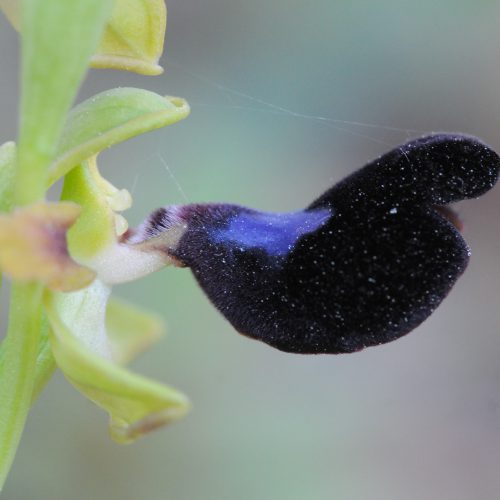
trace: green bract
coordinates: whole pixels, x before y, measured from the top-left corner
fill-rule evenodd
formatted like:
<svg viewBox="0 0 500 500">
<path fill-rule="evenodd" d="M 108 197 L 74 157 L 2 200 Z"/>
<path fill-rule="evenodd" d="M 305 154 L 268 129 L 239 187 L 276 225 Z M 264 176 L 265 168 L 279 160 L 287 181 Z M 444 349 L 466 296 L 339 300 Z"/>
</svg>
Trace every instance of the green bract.
<svg viewBox="0 0 500 500">
<path fill-rule="evenodd" d="M 126 189 L 118 189 L 101 176 L 96 161 L 100 151 L 136 135 L 177 122 L 189 114 L 189 105 L 182 98 L 164 97 L 142 89 L 122 88 L 103 92 L 69 110 L 88 65 L 126 69 L 146 74 L 156 74 L 162 71 L 157 62 L 162 52 L 167 10 L 162 0 L 0 0 L 0 6 L 22 34 L 22 91 L 18 148 L 12 141 L 0 147 L 0 266 L 13 279 L 7 336 L 0 346 L 0 492 L 14 456 L 29 408 L 57 366 L 77 389 L 109 413 L 111 434 L 118 442 L 129 442 L 144 433 L 184 415 L 189 407 L 188 399 L 176 390 L 127 371 L 123 365 L 161 336 L 164 330 L 163 323 L 157 316 L 110 297 L 112 284 L 135 279 L 168 264 L 170 259 L 152 246 L 128 244 L 122 237 L 129 225 L 120 212 L 130 207 L 132 198 Z M 60 204 L 45 202 L 47 188 L 62 177 L 63 186 Z"/>
</svg>

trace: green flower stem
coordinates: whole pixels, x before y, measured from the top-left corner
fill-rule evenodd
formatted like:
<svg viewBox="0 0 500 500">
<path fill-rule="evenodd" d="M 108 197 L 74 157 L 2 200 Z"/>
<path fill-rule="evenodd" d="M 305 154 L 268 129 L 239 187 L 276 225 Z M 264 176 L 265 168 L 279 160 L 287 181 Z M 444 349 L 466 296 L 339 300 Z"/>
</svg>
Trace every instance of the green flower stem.
<svg viewBox="0 0 500 500">
<path fill-rule="evenodd" d="M 37 357 L 32 399 L 32 405 L 34 403 L 50 379 L 57 367 L 51 350 L 48 334 L 48 330 L 44 335 L 43 325 L 39 344 L 39 348 Z M 3 362 L 4 358 L 5 344 L 2 342 L 0 345 L 0 374 L 2 371 Z"/>
<path fill-rule="evenodd" d="M 38 352 L 38 339 L 40 331 L 42 286 L 38 284 L 25 284 L 13 283 L 12 290 L 8 331 L 3 347 L 3 358 L 0 367 L 0 493 L 4 484 L 15 455 L 32 401 L 35 375 L 35 365 Z"/>
<path fill-rule="evenodd" d="M 38 350 L 36 362 L 32 400 L 32 404 L 33 404 L 53 374 L 56 368 L 56 364 L 52 352 L 50 344 L 49 335 L 50 327 L 45 313 L 42 313 L 41 326 L 41 330 L 38 344 Z"/>
<path fill-rule="evenodd" d="M 111 13 L 113 0 L 81 0 L 77 1 L 45 0 L 21 0 L 22 20 L 22 35 L 21 40 L 22 58 L 19 145 L 19 158 L 16 175 L 15 202 L 19 205 L 24 205 L 43 198 L 45 191 L 48 166 L 56 154 L 57 146 L 64 124 L 65 118 L 87 69 L 90 58 L 101 39 L 105 23 Z"/>
<path fill-rule="evenodd" d="M 102 36 L 103 28 L 111 12 L 114 0 L 75 0 L 70 2 L 58 0 L 22 0 L 22 52 L 21 95 L 18 160 L 15 175 L 13 201 L 14 206 L 23 206 L 45 198 L 48 168 L 55 155 L 67 113 L 86 71 L 88 63 Z M 0 492 L 13 461 L 32 400 L 41 389 L 50 374 L 53 360 L 40 343 L 42 284 L 22 284 L 14 282 L 12 288 L 8 331 L 2 350 L 0 366 Z M 37 374 L 36 362 L 44 368 Z M 39 359 L 40 350 L 43 356 Z"/>
<path fill-rule="evenodd" d="M 51 158 L 51 155 L 32 154 L 24 148 L 19 147 L 19 161 L 17 166 L 14 196 L 14 202 L 15 206 L 20 206 L 27 205 L 33 202 L 44 198 L 46 190 L 47 168 Z"/>
</svg>

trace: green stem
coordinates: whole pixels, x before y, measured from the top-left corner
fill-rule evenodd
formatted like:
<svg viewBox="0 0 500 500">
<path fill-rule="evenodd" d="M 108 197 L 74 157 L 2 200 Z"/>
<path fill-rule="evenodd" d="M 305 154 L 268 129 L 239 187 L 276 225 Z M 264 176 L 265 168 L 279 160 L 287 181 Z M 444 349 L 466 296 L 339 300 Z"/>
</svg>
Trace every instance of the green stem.
<svg viewBox="0 0 500 500">
<path fill-rule="evenodd" d="M 50 344 L 48 328 L 48 323 L 44 315 L 42 315 L 42 323 L 39 341 L 38 344 L 38 352 L 36 362 L 34 383 L 32 399 L 32 406 L 48 382 L 56 369 L 56 364 L 52 352 Z M 2 374 L 5 348 L 4 341 L 0 345 L 0 372 Z"/>
<path fill-rule="evenodd" d="M 20 142 L 19 149 L 19 155 L 16 172 L 14 196 L 14 206 L 20 206 L 27 205 L 44 198 L 46 190 L 47 172 L 50 156 L 40 151 L 31 149 Z"/>
<path fill-rule="evenodd" d="M 38 344 L 38 350 L 36 362 L 32 402 L 33 404 L 48 382 L 56 369 L 56 363 L 51 349 L 49 337 L 49 323 L 45 313 L 42 313 L 40 333 Z"/>
<path fill-rule="evenodd" d="M 9 325 L 3 348 L 3 361 L 0 367 L 0 492 L 1 492 L 15 455 L 32 401 L 35 375 L 35 366 L 38 350 L 38 339 L 40 331 L 41 311 L 41 299 L 42 287 L 38 284 L 25 284 L 13 283 L 12 288 L 9 316 Z"/>
</svg>

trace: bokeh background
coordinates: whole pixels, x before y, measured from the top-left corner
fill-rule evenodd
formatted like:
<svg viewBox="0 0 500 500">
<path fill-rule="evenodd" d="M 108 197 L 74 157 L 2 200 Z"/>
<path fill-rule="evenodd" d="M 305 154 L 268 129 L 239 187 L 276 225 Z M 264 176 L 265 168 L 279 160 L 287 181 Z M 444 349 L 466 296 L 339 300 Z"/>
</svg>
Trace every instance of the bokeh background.
<svg viewBox="0 0 500 500">
<path fill-rule="evenodd" d="M 108 439 L 106 415 L 82 397 L 58 373 L 35 405 L 3 497 L 7 500 L 55 499 L 270 500 L 471 500 L 500 499 L 500 191 L 499 187 L 482 198 L 459 205 L 472 255 L 470 266 L 437 312 L 412 334 L 393 343 L 352 355 L 304 357 L 285 354 L 236 334 L 207 301 L 187 270 L 168 269 L 116 290 L 121 295 L 158 311 L 168 320 L 169 336 L 133 364 L 134 369 L 180 388 L 191 397 L 195 407 L 185 420 L 125 448 Z M 486 0 L 397 1 L 325 0 L 168 0 L 169 14 L 163 76 L 149 77 L 99 70 L 90 71 L 78 100 L 114 86 L 137 86 L 189 99 L 193 114 L 185 121 L 115 147 L 101 156 L 101 169 L 112 182 L 133 192 L 135 203 L 127 217 L 134 226 L 157 206 L 188 201 L 227 201 L 277 211 L 300 208 L 332 184 L 377 155 L 410 138 L 432 131 L 459 131 L 477 135 L 500 151 L 500 3 Z M 15 138 L 19 69 L 17 36 L 2 16 L 0 20 L 0 142 Z"/>
</svg>

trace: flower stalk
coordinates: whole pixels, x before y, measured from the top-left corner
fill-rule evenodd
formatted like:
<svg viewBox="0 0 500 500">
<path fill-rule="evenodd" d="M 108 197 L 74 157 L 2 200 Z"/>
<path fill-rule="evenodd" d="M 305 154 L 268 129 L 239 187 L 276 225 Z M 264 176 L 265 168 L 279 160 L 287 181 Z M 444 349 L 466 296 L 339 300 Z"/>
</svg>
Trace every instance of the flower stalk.
<svg viewBox="0 0 500 500">
<path fill-rule="evenodd" d="M 35 283 L 27 284 L 15 283 L 12 287 L 7 336 L 3 343 L 4 349 L 0 371 L 0 492 L 6 479 L 14 458 L 31 404 L 35 375 L 35 365 L 38 349 L 38 343 L 40 328 L 42 285 Z"/>
</svg>

